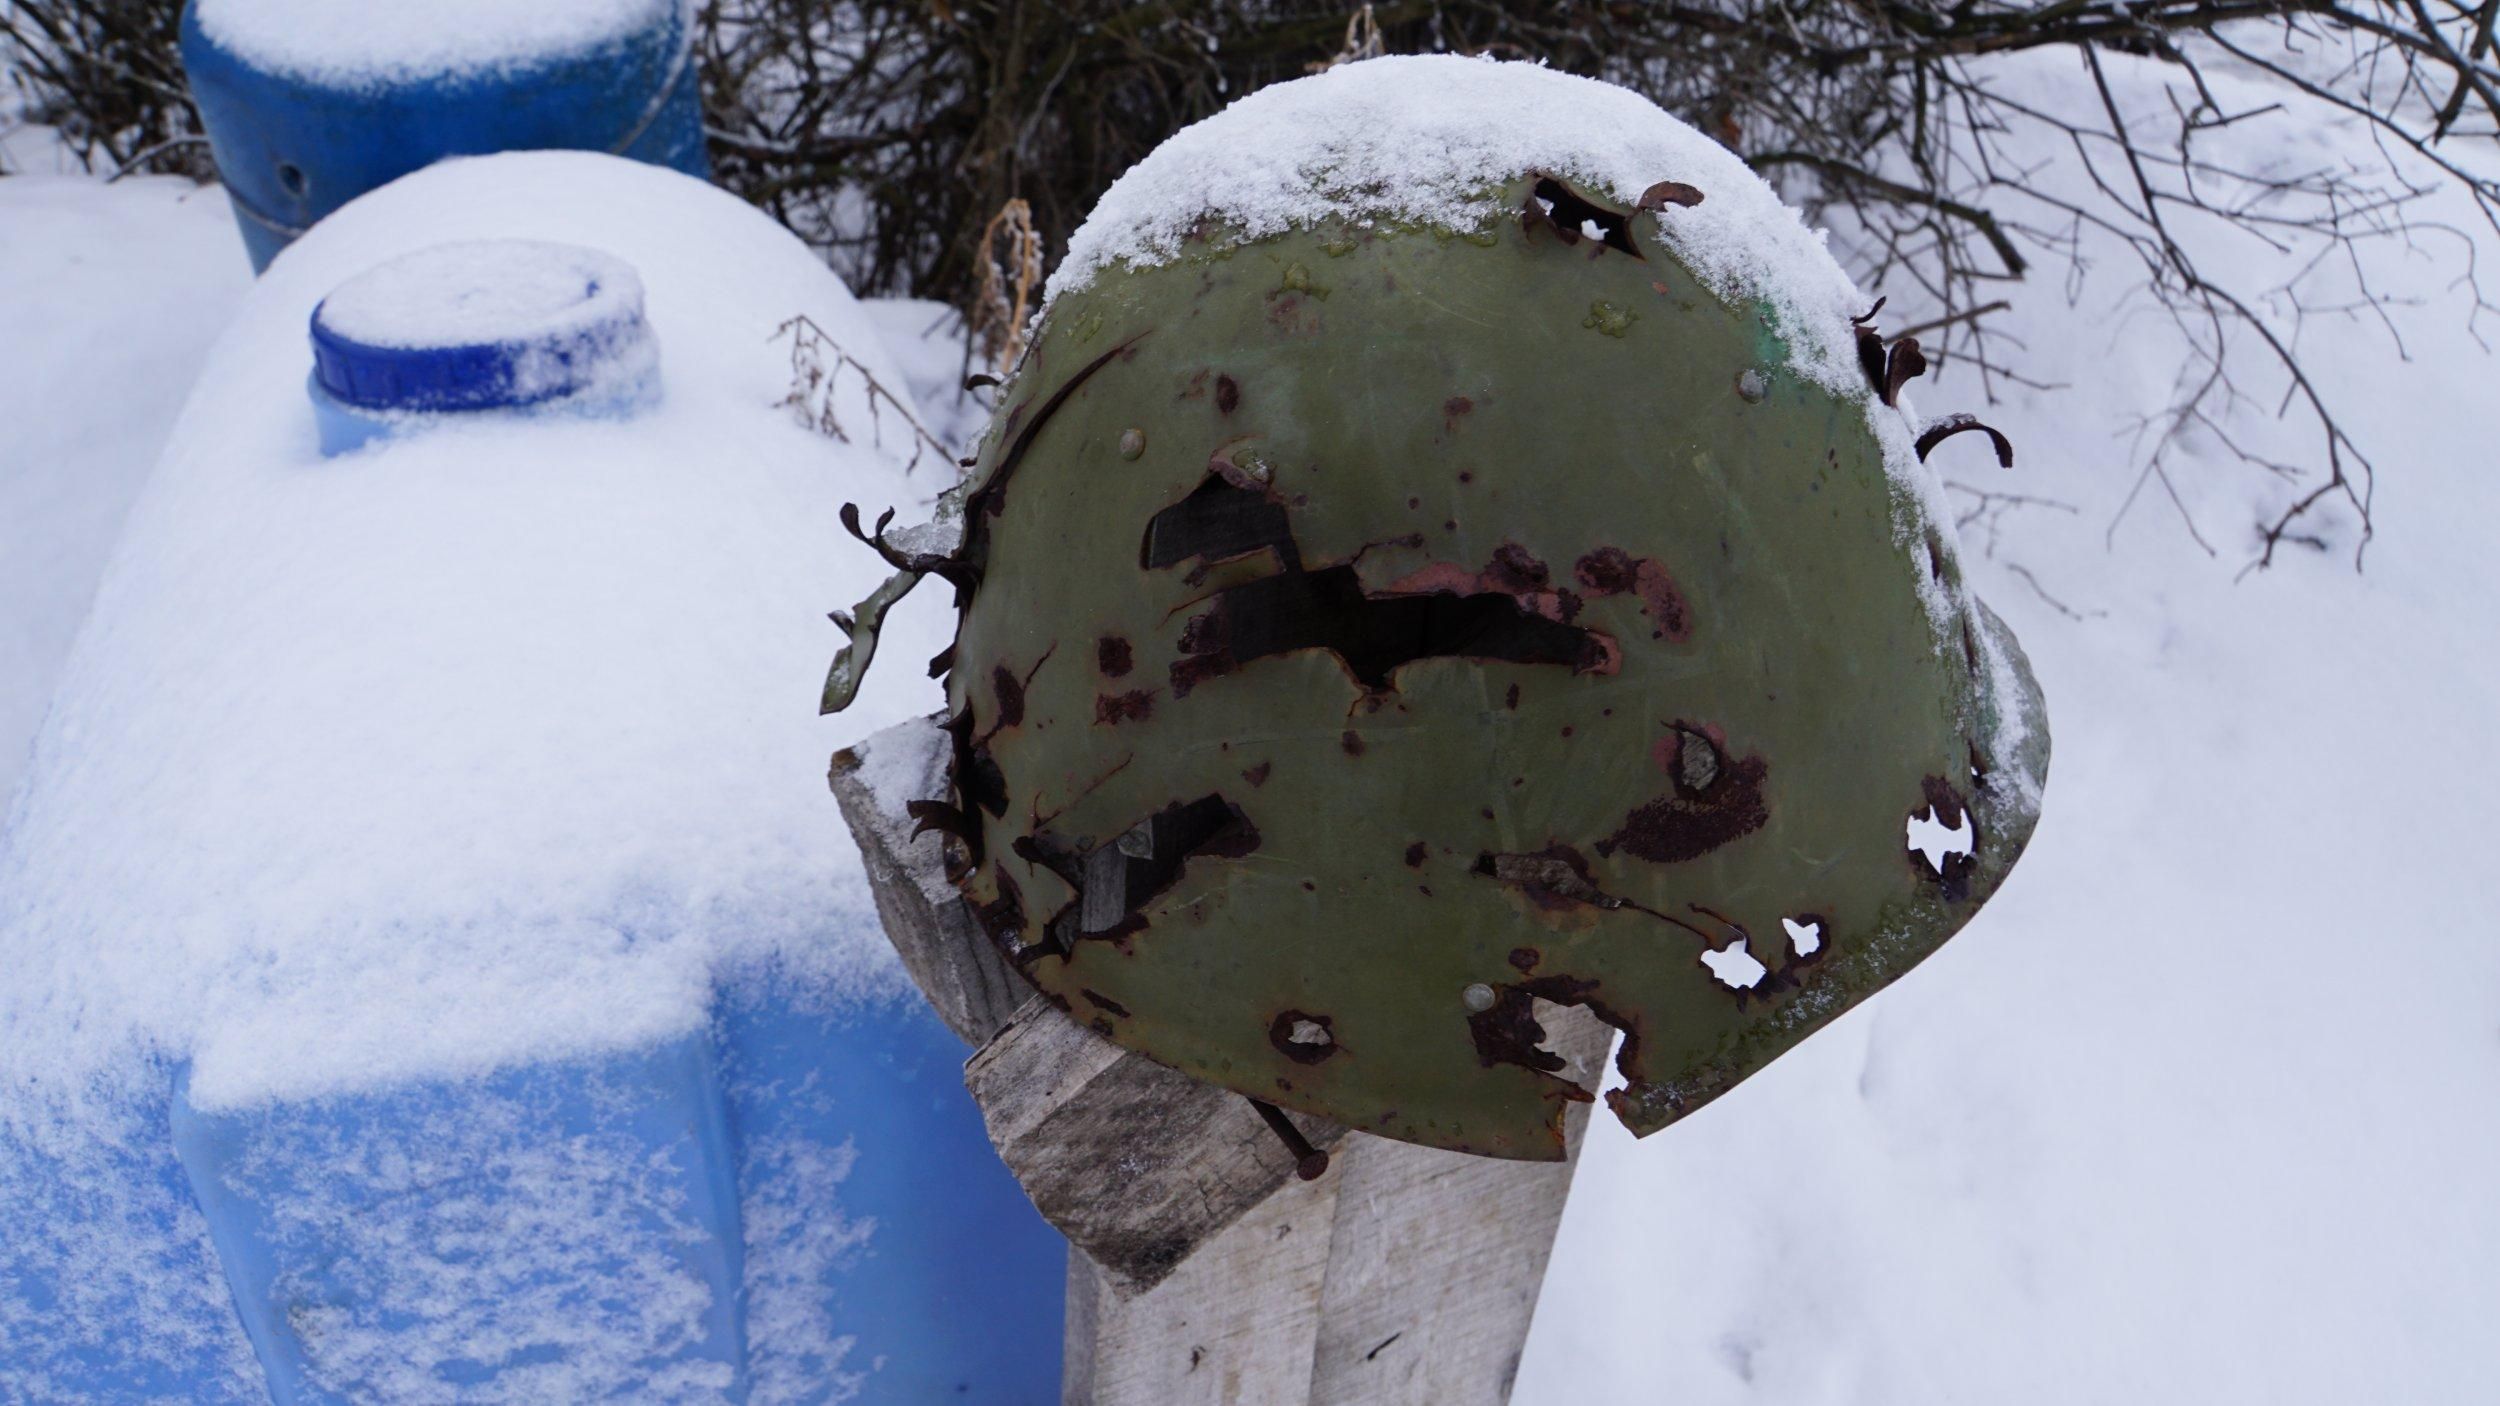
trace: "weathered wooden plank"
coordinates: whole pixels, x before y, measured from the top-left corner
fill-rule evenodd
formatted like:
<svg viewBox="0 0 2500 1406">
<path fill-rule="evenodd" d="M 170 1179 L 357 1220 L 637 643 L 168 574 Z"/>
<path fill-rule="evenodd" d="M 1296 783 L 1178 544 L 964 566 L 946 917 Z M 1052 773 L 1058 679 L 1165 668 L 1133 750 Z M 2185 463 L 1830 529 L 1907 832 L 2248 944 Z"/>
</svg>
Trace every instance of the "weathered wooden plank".
<svg viewBox="0 0 2500 1406">
<path fill-rule="evenodd" d="M 1339 1181 L 1314 1357 L 1309 1406 L 1351 1406 L 1411 1402 L 1447 1406 L 1499 1406 L 1508 1400 L 1584 1136 L 1590 1105 L 1579 1104 L 1566 1112 L 1566 1162 L 1554 1163 L 1502 1161 L 1359 1135 L 1342 1144 L 1329 1177 Z M 1538 1017 L 1575 1080 L 1595 1090 L 1615 1032 L 1584 1010 L 1539 1006 Z"/>
<path fill-rule="evenodd" d="M 1338 1142 L 1330 1170 L 1315 1182 L 1288 1182 L 1205 1245 L 1147 1293 L 1125 1294 L 1099 1267 L 1071 1259 L 1065 1406 L 1496 1406 L 1508 1400 L 1586 1125 L 1584 1104 L 1567 1119 L 1567 1162 L 1533 1163 L 1486 1159 L 1351 1133 Z M 1613 1032 L 1582 1011 L 1542 1008 L 1539 1014 L 1574 1076 L 1593 1088 Z"/>
<path fill-rule="evenodd" d="M 949 1028 L 976 1048 L 1003 1027 L 1033 990 L 978 929 L 945 872 L 943 836 L 933 831 L 915 836 L 916 821 L 904 809 L 910 800 L 945 797 L 950 741 L 931 719 L 915 719 L 889 728 L 834 755 L 828 780 L 860 849 L 881 922 L 909 974 Z"/>
<path fill-rule="evenodd" d="M 1291 1180 L 1208 1242 L 1150 1293 L 1121 1293 L 1099 1267 L 1072 1255 L 1063 1406 L 1306 1406 L 1320 1329 L 1321 1299 L 1340 1182 L 1333 1172 L 1313 1182 Z"/>
<path fill-rule="evenodd" d="M 1044 1213 L 1127 1294 L 1157 1285 L 1200 1246 L 1296 1175 L 1295 1159 L 1246 1098 L 1130 1054 L 1076 1023 L 1037 996 L 966 1065 L 966 1082 L 986 1117 L 994 1146 Z M 1344 1136 L 1344 1128 L 1322 1120 L 1288 1114 L 1314 1147 L 1326 1148 Z"/>
</svg>

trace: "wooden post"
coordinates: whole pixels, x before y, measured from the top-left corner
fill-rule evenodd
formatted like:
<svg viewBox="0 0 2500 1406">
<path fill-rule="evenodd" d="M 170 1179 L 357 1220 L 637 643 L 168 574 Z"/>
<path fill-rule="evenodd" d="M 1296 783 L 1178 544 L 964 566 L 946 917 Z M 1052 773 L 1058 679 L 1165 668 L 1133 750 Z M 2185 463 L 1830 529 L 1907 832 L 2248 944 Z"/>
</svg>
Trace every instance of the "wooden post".
<svg viewBox="0 0 2500 1406">
<path fill-rule="evenodd" d="M 965 1075 L 998 1150 L 1041 1212 L 1071 1240 L 1063 1401 L 1069 1406 L 1501 1406 L 1509 1395 L 1582 1140 L 1589 1106 L 1571 1108 L 1563 1163 L 1512 1162 L 1408 1145 L 1293 1114 L 1307 1142 L 1332 1152 L 1327 1172 L 1309 1181 L 1248 1100 L 1111 1045 L 1030 992 L 979 933 L 944 874 L 941 836 L 914 834 L 906 803 L 942 795 L 947 739 L 930 721 L 896 726 L 835 757 L 831 784 L 864 855 L 881 917 L 907 968 L 949 1025 L 978 1046 Z M 1584 1010 L 1539 1004 L 1538 1017 L 1575 1080 L 1595 1089 L 1614 1033 Z"/>
</svg>

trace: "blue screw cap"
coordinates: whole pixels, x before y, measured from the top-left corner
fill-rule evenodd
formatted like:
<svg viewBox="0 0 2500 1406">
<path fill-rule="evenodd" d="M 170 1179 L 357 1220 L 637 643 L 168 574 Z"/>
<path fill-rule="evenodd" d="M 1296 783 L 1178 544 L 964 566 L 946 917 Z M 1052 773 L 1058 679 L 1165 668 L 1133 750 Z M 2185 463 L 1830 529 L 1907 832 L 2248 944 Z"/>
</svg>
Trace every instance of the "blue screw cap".
<svg viewBox="0 0 2500 1406">
<path fill-rule="evenodd" d="M 336 452 L 411 423 L 411 417 L 534 407 L 561 408 L 605 415 L 628 414 L 657 397 L 657 347 L 643 314 L 642 284 L 632 267 L 600 250 L 538 241 L 490 240 L 441 244 L 388 261 L 339 285 L 315 310 L 311 320 L 314 400 L 324 412 L 324 452 Z"/>
</svg>

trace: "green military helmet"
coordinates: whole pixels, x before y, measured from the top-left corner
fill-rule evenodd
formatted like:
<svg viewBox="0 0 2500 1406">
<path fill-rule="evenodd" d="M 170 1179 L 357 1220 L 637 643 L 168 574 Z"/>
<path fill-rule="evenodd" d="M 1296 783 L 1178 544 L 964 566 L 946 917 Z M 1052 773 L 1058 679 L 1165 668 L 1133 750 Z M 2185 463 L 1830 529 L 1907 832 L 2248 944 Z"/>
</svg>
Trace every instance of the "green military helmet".
<svg viewBox="0 0 2500 1406">
<path fill-rule="evenodd" d="M 1109 1039 L 1204 1080 L 1384 1136 L 1500 1157 L 1557 1158 L 1571 1085 L 1543 1043 L 1538 1005 L 1584 1006 L 1623 1032 L 1613 1110 L 1643 1135 L 1697 1108 L 1916 964 L 1996 891 L 2033 829 L 2049 749 L 2041 701 L 2011 632 L 1968 594 L 1923 455 L 1968 418 L 1913 425 L 1900 390 L 1921 365 L 1914 342 L 1884 343 L 1818 241 L 1735 159 L 1622 90 L 1525 66 L 1448 58 L 1370 61 L 1267 90 L 1174 139 L 1115 186 L 1077 241 L 965 485 L 961 541 L 897 562 L 953 580 L 962 614 L 949 680 L 955 797 L 928 816 L 958 835 L 959 885 L 980 922 L 1038 988 Z"/>
</svg>

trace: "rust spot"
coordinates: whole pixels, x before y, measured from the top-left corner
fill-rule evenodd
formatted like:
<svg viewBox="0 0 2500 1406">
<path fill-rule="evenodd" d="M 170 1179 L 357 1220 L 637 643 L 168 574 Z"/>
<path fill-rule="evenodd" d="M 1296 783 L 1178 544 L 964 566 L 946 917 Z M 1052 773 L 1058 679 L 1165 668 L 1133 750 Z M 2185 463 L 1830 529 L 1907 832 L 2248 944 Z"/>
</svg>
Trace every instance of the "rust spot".
<svg viewBox="0 0 2500 1406">
<path fill-rule="evenodd" d="M 993 733 L 997 730 L 1014 727 L 1020 724 L 1024 716 L 1025 696 L 1023 683 L 1004 665 L 994 666 L 992 683 L 998 700 L 998 717 Z"/>
<path fill-rule="evenodd" d="M 1520 686 L 1515 682 L 1508 686 L 1505 696 L 1505 708 L 1514 711 L 1518 708 L 1521 695 Z"/>
<path fill-rule="evenodd" d="M 1321 308 L 1296 290 L 1271 295 L 1271 301 L 1266 313 L 1266 320 L 1287 335 L 1314 335 L 1322 330 Z"/>
<path fill-rule="evenodd" d="M 1182 400 L 1204 399 L 1207 393 L 1207 382 L 1211 372 L 1207 369 L 1201 369 L 1193 374 L 1184 382 L 1176 398 Z"/>
<path fill-rule="evenodd" d="M 1513 967 L 1524 974 L 1532 972 L 1542 959 L 1542 952 L 1535 948 L 1522 946 L 1512 949 L 1508 956 L 1508 960 Z"/>
<path fill-rule="evenodd" d="M 1536 852 L 1516 853 L 1481 852 L 1472 867 L 1472 872 L 1518 889 L 1539 910 L 1550 913 L 1570 913 L 1582 908 L 1637 911 L 1689 928 L 1687 924 L 1634 901 L 1604 891 L 1593 880 L 1586 858 L 1574 847 L 1556 842 Z"/>
<path fill-rule="evenodd" d="M 1475 407 L 1474 399 L 1465 395 L 1454 395 L 1445 400 L 1443 408 L 1445 431 L 1454 429 L 1458 420 L 1472 412 Z"/>
<path fill-rule="evenodd" d="M 1598 595 L 1618 594 L 1632 589 L 1637 571 L 1634 559 L 1621 548 L 1604 547 L 1582 556 L 1574 566 L 1574 575 L 1582 586 Z"/>
<path fill-rule="evenodd" d="M 1420 869 L 1425 862 L 1427 855 L 1427 846 L 1421 841 L 1416 841 L 1408 846 L 1404 853 L 1404 861 L 1408 867 Z"/>
<path fill-rule="evenodd" d="M 1549 566 L 1517 543 L 1506 542 L 1497 547 L 1487 565 L 1480 572 L 1447 562 L 1427 563 L 1388 585 L 1388 592 L 1403 594 L 1437 592 L 1459 595 L 1491 592 L 1510 596 L 1521 608 L 1545 619 L 1568 625 L 1576 621 L 1583 604 L 1579 594 L 1556 586 Z M 1604 653 L 1601 662 L 1580 672 L 1613 673 L 1619 664 L 1619 649 L 1612 637 L 1593 633 Z"/>
<path fill-rule="evenodd" d="M 1768 767 L 1758 755 L 1731 761 L 1705 729 L 1679 722 L 1653 752 L 1672 782 L 1673 790 L 1632 810 L 1618 831 L 1595 845 L 1600 854 L 1609 856 L 1619 849 L 1633 857 L 1656 863 L 1676 863 L 1698 857 L 1760 828 L 1768 819 L 1762 788 Z"/>
<path fill-rule="evenodd" d="M 1564 1005 L 1585 1004 L 1598 983 L 1564 976 L 1525 979 L 1496 987 L 1496 1000 L 1489 1009 L 1468 1014 L 1470 1032 L 1482 1067 L 1510 1064 L 1557 1076 L 1567 1067 L 1561 1056 L 1541 1048 L 1547 1033 L 1534 1016 L 1533 1002 L 1538 999 Z M 1572 1084 L 1566 1097 L 1578 1103 L 1592 1100 L 1588 1092 Z"/>
<path fill-rule="evenodd" d="M 1363 738 L 1353 730 L 1346 730 L 1341 733 L 1340 741 L 1342 750 L 1349 756 L 1361 757 L 1367 749 Z"/>
<path fill-rule="evenodd" d="M 1298 1064 L 1313 1065 L 1323 1062 L 1338 1052 L 1331 1017 L 1294 1010 L 1286 1010 L 1277 1015 L 1271 1023 L 1270 1040 L 1278 1051 Z"/>
<path fill-rule="evenodd" d="M 1263 761 L 1241 773 L 1245 780 L 1254 787 L 1262 787 L 1272 771 L 1272 762 Z"/>
<path fill-rule="evenodd" d="M 1220 413 L 1229 415 L 1237 408 L 1240 398 L 1240 389 L 1238 383 L 1228 375 L 1218 375 L 1215 392 L 1215 403 Z"/>
<path fill-rule="evenodd" d="M 1933 808 L 1937 819 L 1948 828 L 1959 829 L 1966 804 L 1957 789 L 1942 777 L 1929 776 L 1922 780 L 1922 795 L 1928 806 Z"/>
<path fill-rule="evenodd" d="M 1653 627 L 1652 638 L 1677 643 L 1687 642 L 1691 635 L 1691 614 L 1677 585 L 1664 566 L 1651 557 L 1636 558 L 1619 548 L 1606 546 L 1581 557 L 1574 567 L 1574 578 L 1593 595 L 1601 597 L 1630 592 L 1637 594 Z"/>
<path fill-rule="evenodd" d="M 1118 1002 L 1093 990 L 1081 988 L 1080 995 L 1091 1004 L 1101 1010 L 1121 1018 L 1130 1018 L 1131 1012 Z"/>
<path fill-rule="evenodd" d="M 1646 189 L 1635 204 L 1637 209 L 1651 211 L 1661 210 L 1669 205 L 1692 207 L 1703 204 L 1705 197 L 1702 191 L 1688 184 L 1671 180 L 1662 180 Z"/>
<path fill-rule="evenodd" d="M 1124 693 L 1098 695 L 1095 718 L 1096 724 L 1115 725 L 1127 721 L 1142 720 L 1151 716 L 1154 694 L 1152 690 L 1135 690 Z"/>
<path fill-rule="evenodd" d="M 1621 899 L 1610 900 L 1591 883 L 1585 858 L 1568 846 L 1557 844 L 1535 853 L 1513 854 L 1480 853 L 1473 866 L 1473 872 L 1519 888 L 1539 908 L 1562 911 L 1583 902 L 1602 907 L 1620 907 Z"/>
<path fill-rule="evenodd" d="M 1133 651 L 1130 642 L 1123 637 L 1115 635 L 1104 635 L 1097 642 L 1097 662 L 1100 672 L 1108 677 L 1117 678 L 1126 676 L 1133 668 Z"/>
<path fill-rule="evenodd" d="M 1495 549 L 1491 563 L 1485 574 L 1487 582 L 1493 589 L 1517 596 L 1530 595 L 1544 590 L 1551 578 L 1547 565 L 1517 543 L 1505 542 Z"/>
</svg>

